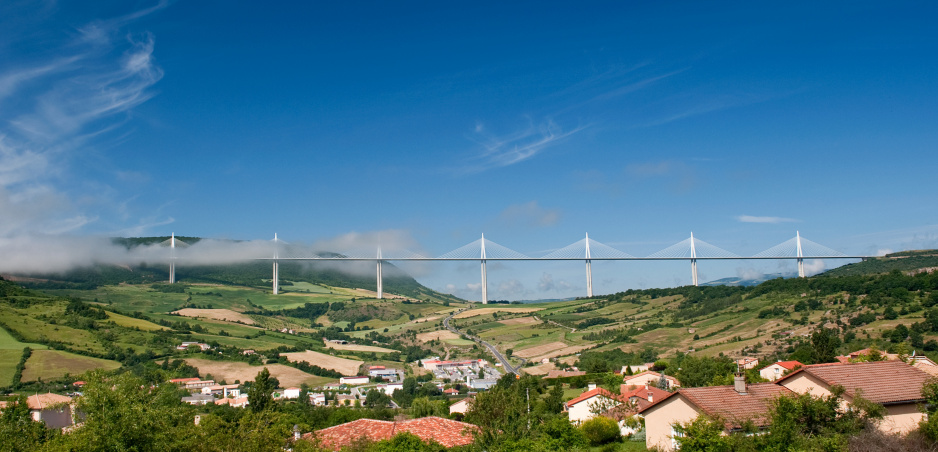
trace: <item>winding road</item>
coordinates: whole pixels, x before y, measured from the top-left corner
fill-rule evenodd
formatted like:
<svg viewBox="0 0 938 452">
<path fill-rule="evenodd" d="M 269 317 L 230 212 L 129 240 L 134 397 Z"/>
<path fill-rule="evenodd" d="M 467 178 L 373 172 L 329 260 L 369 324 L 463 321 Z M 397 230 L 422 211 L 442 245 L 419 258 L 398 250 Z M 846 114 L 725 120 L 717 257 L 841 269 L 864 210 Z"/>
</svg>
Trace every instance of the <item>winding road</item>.
<svg viewBox="0 0 938 452">
<path fill-rule="evenodd" d="M 517 367 L 513 367 L 505 356 L 499 352 L 496 347 L 478 337 L 464 333 L 450 324 L 450 320 L 456 315 L 468 309 L 464 309 L 453 313 L 444 319 L 443 324 L 445 328 L 452 332 L 482 345 L 488 349 L 502 364 L 505 370 L 518 376 L 520 376 L 520 369 L 527 361 L 522 358 L 518 358 L 523 362 Z"/>
</svg>

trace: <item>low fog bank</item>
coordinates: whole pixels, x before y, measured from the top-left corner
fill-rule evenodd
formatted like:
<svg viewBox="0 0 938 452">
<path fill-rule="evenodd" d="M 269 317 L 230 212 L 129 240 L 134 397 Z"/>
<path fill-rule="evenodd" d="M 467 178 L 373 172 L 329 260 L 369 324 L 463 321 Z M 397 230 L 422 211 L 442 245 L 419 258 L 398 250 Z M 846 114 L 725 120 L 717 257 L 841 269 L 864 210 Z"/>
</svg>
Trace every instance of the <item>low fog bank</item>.
<svg viewBox="0 0 938 452">
<path fill-rule="evenodd" d="M 171 247 L 168 239 L 158 243 L 134 245 L 134 239 L 118 239 L 103 237 L 52 235 L 24 235 L 0 238 L 0 273 L 20 275 L 62 273 L 75 269 L 103 265 L 132 267 L 144 265 L 165 265 L 174 260 L 178 267 L 238 264 L 262 259 L 283 258 L 314 258 L 318 256 L 339 254 L 360 257 L 375 257 L 379 246 L 387 257 L 416 248 L 416 242 L 405 233 L 398 231 L 380 231 L 372 233 L 352 233 L 329 239 L 320 240 L 311 245 L 265 240 L 239 241 L 230 240 L 202 239 L 190 244 L 176 238 L 176 248 Z M 318 261 L 318 268 L 326 267 L 352 274 L 364 274 L 374 271 L 373 265 L 351 265 L 347 262 Z M 120 241 L 131 243 L 125 246 Z"/>
</svg>

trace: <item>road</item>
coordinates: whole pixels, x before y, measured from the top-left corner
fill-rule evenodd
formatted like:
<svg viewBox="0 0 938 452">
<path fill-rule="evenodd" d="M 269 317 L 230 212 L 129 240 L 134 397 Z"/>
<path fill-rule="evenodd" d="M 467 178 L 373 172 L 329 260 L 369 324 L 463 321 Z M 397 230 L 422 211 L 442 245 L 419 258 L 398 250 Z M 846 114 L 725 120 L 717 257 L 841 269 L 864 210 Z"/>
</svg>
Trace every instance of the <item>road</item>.
<svg viewBox="0 0 938 452">
<path fill-rule="evenodd" d="M 522 362 L 517 368 L 512 366 L 506 357 L 498 351 L 498 349 L 492 345 L 478 337 L 464 333 L 450 324 L 450 320 L 456 315 L 466 310 L 464 309 L 453 313 L 444 319 L 443 324 L 445 328 L 452 332 L 475 342 L 487 348 L 503 366 L 506 371 L 514 374 L 520 376 L 520 368 L 523 367 L 526 362 L 524 358 L 519 358 Z"/>
</svg>

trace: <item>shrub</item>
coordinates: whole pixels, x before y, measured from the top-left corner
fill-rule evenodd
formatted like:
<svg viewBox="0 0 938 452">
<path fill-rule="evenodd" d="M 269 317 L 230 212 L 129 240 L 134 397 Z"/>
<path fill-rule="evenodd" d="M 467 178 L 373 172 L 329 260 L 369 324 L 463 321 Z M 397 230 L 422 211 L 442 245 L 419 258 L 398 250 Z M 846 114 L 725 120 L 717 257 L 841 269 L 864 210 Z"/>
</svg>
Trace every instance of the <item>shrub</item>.
<svg viewBox="0 0 938 452">
<path fill-rule="evenodd" d="M 584 422 L 580 427 L 580 429 L 591 445 L 596 446 L 620 440 L 620 430 L 617 422 L 609 418 L 601 416 L 597 416 Z"/>
</svg>

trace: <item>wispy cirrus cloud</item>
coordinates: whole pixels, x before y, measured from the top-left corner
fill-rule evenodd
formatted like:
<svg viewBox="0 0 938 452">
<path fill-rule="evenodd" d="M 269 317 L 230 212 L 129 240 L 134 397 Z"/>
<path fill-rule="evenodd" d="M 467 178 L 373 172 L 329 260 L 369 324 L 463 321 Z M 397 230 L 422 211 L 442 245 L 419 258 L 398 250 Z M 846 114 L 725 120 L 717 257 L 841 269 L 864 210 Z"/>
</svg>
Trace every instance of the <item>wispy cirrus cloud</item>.
<svg viewBox="0 0 938 452">
<path fill-rule="evenodd" d="M 791 218 L 780 217 L 770 216 L 761 216 L 741 215 L 736 217 L 737 221 L 745 223 L 763 223 L 774 224 L 783 223 L 800 222 L 800 220 Z"/>
<path fill-rule="evenodd" d="M 89 155 L 94 143 L 120 129 L 127 121 L 130 110 L 153 97 L 151 87 L 163 77 L 163 71 L 153 62 L 154 36 L 148 33 L 128 33 L 123 27 L 133 21 L 167 6 L 167 2 L 161 1 L 155 5 L 112 19 L 96 20 L 77 28 L 77 33 L 30 36 L 42 40 L 43 51 L 25 59 L 7 61 L 0 70 L 0 205 L 5 213 L 0 219 L 0 234 L 59 233 L 76 230 L 99 219 L 97 214 L 79 211 L 77 198 L 86 206 L 89 200 L 97 200 L 97 207 L 103 208 L 114 203 L 102 198 L 101 182 L 91 181 L 88 193 L 75 192 L 75 187 L 64 187 L 62 181 L 69 179 L 69 160 Z M 39 22 L 36 27 L 47 27 L 46 22 Z M 40 21 L 52 21 L 50 17 L 43 16 Z M 68 36 L 58 40 L 48 36 Z"/>
<path fill-rule="evenodd" d="M 475 173 L 516 164 L 532 158 L 558 142 L 585 129 L 585 126 L 565 130 L 550 119 L 538 124 L 531 121 L 528 126 L 513 133 L 499 136 L 489 134 L 483 124 L 477 123 L 474 128 L 474 136 L 471 138 L 485 148 L 480 152 L 463 171 L 471 173 Z"/>
</svg>

